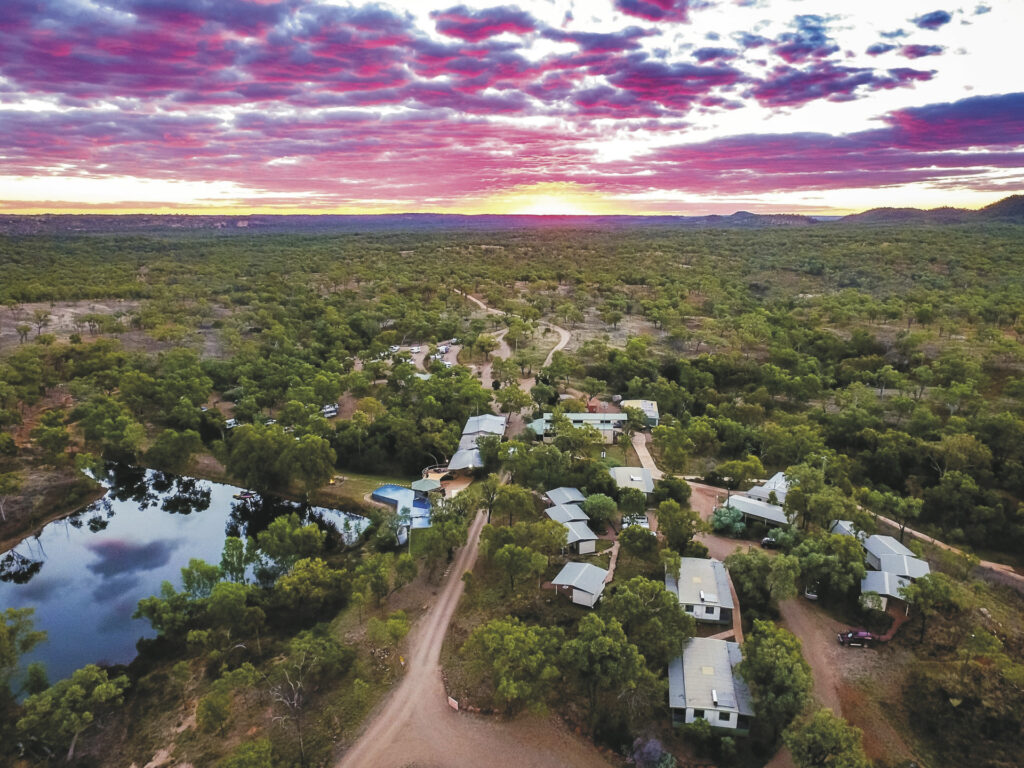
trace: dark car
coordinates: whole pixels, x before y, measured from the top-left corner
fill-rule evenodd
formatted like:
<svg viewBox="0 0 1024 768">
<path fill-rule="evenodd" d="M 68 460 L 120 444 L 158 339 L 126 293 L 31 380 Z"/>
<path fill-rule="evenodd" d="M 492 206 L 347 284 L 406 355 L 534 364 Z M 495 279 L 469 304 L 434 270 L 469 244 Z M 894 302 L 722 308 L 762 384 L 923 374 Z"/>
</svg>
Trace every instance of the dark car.
<svg viewBox="0 0 1024 768">
<path fill-rule="evenodd" d="M 773 537 L 764 537 L 761 541 L 761 546 L 766 549 L 775 549 L 779 547 L 778 541 Z"/>
<path fill-rule="evenodd" d="M 880 640 L 877 635 L 867 630 L 850 629 L 846 631 L 839 633 L 837 637 L 839 644 L 850 647 L 870 647 Z"/>
</svg>

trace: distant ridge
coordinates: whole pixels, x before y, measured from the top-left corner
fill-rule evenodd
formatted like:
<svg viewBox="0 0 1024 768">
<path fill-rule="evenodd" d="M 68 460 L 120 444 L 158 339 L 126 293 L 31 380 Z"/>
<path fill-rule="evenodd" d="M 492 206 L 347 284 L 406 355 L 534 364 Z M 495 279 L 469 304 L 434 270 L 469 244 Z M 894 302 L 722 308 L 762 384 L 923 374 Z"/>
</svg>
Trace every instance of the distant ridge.
<svg viewBox="0 0 1024 768">
<path fill-rule="evenodd" d="M 958 224 L 987 221 L 1003 221 L 1024 223 L 1024 195 L 1016 194 L 1002 199 L 979 210 L 972 210 L 947 207 L 926 210 L 914 208 L 877 208 L 844 217 L 839 221 L 846 223 L 871 224 L 892 224 L 915 223 L 940 224 Z"/>
<path fill-rule="evenodd" d="M 757 214 L 742 210 L 729 215 L 685 216 L 622 215 L 583 216 L 477 215 L 418 213 L 367 215 L 306 214 L 302 215 L 69 214 L 16 215 L 0 213 L 0 234 L 23 235 L 150 233 L 192 231 L 216 234 L 247 233 L 337 234 L 424 231 L 448 231 L 481 232 L 526 229 L 562 229 L 613 230 L 636 229 L 750 229 L 839 226 L 846 224 L 868 225 L 907 224 L 947 225 L 998 221 L 1024 223 L 1024 195 L 1015 194 L 976 211 L 948 207 L 926 210 L 911 208 L 878 208 L 843 217 L 818 217 L 793 214 Z"/>
</svg>

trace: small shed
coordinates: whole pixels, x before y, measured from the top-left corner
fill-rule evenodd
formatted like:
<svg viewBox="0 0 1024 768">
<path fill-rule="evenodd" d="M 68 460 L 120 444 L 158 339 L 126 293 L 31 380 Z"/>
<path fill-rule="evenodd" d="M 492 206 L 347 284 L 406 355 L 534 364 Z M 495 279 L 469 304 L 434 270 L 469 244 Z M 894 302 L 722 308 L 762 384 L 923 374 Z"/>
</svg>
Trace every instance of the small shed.
<svg viewBox="0 0 1024 768">
<path fill-rule="evenodd" d="M 589 522 L 590 518 L 582 509 L 581 507 L 575 504 L 567 504 L 563 505 L 558 505 L 547 508 L 545 512 L 550 519 L 562 524 L 578 521 Z"/>
<path fill-rule="evenodd" d="M 578 489 L 573 487 L 559 487 L 548 491 L 544 494 L 552 505 L 578 504 L 583 502 L 586 498 L 582 492 Z"/>
<path fill-rule="evenodd" d="M 592 564 L 586 563 L 568 562 L 551 582 L 557 589 L 571 594 L 572 603 L 589 607 L 594 607 L 603 592 L 608 571 Z"/>
<path fill-rule="evenodd" d="M 596 552 L 596 542 L 599 537 L 589 527 L 586 522 L 580 521 L 572 521 L 563 524 L 568 529 L 567 544 L 570 550 L 578 554 L 589 554 Z"/>
</svg>

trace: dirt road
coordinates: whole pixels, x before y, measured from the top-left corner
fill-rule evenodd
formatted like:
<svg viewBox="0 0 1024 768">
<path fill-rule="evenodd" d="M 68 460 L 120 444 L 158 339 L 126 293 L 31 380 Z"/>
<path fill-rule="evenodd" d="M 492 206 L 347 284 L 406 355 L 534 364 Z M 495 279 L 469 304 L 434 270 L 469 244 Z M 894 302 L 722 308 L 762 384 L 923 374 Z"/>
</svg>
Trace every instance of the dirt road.
<svg viewBox="0 0 1024 768">
<path fill-rule="evenodd" d="M 652 438 L 649 432 L 636 432 L 632 438 L 632 444 L 640 461 L 642 467 L 649 470 L 653 480 L 658 480 L 664 478 L 664 473 L 658 468 L 651 455 L 648 448 L 648 444 Z"/>
<path fill-rule="evenodd" d="M 576 737 L 551 718 L 524 716 L 508 721 L 499 718 L 457 713 L 448 706 L 441 677 L 440 652 L 448 626 L 464 587 L 461 577 L 476 559 L 479 533 L 484 523 L 484 514 L 479 513 L 470 530 L 468 543 L 459 553 L 432 608 L 423 616 L 411 635 L 407 674 L 376 713 L 361 736 L 342 758 L 338 768 L 402 768 L 409 766 L 424 768 L 472 768 L 504 762 L 526 768 L 584 768 L 610 765 L 594 746 Z"/>
</svg>

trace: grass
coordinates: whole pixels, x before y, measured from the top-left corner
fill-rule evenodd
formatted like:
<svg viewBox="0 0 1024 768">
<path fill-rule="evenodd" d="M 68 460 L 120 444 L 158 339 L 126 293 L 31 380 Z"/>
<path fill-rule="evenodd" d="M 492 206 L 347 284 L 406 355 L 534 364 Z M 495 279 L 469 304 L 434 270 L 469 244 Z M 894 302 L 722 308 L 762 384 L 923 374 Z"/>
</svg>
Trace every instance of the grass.
<svg viewBox="0 0 1024 768">
<path fill-rule="evenodd" d="M 395 476 L 363 474 L 341 469 L 337 475 L 345 478 L 343 482 L 339 482 L 334 486 L 326 486 L 318 491 L 329 496 L 335 495 L 352 499 L 356 501 L 362 501 L 364 497 L 380 486 L 387 484 L 393 484 L 407 487 L 418 477 L 399 477 Z"/>
</svg>

